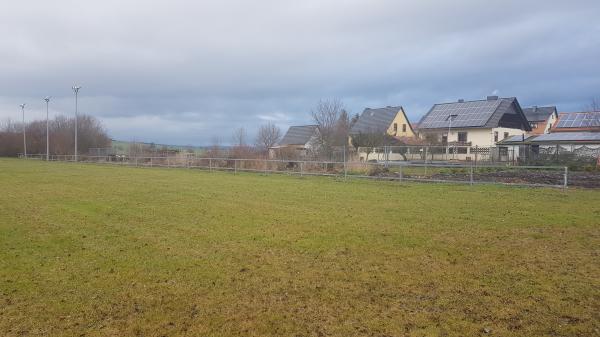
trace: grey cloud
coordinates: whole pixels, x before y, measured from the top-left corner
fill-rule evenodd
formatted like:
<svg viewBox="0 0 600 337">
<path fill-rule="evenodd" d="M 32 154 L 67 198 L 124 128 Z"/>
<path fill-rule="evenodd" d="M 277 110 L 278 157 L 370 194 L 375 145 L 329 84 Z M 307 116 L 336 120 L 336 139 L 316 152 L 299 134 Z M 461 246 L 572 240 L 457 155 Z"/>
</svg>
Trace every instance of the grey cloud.
<svg viewBox="0 0 600 337">
<path fill-rule="evenodd" d="M 596 17 L 600 7 L 597 1 L 550 2 L 546 1 L 399 1 L 385 0 L 363 1 L 253 1 L 229 0 L 217 2 L 161 1 L 124 1 L 77 2 L 59 1 L 25 1 L 3 4 L 0 13 L 0 78 L 0 118 L 18 118 L 18 103 L 31 101 L 31 118 L 43 115 L 42 96 L 53 95 L 52 113 L 73 113 L 71 87 L 74 82 L 82 83 L 81 109 L 104 120 L 111 134 L 118 139 L 136 139 L 166 143 L 205 144 L 218 133 L 225 142 L 235 127 L 245 126 L 251 133 L 261 123 L 272 120 L 282 126 L 310 122 L 309 110 L 320 98 L 339 97 L 354 114 L 369 106 L 404 105 L 411 119 L 417 120 L 433 103 L 461 98 L 479 98 L 498 90 L 500 95 L 517 96 L 523 104 L 557 104 L 561 110 L 578 109 L 599 94 L 600 24 Z"/>
</svg>

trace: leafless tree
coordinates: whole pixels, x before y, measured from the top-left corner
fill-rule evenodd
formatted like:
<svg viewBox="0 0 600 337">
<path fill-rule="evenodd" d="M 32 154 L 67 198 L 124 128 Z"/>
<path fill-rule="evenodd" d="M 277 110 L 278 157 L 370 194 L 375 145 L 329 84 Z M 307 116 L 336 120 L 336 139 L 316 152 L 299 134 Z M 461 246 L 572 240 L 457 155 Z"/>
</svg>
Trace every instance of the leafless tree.
<svg viewBox="0 0 600 337">
<path fill-rule="evenodd" d="M 596 98 L 592 98 L 592 99 L 588 105 L 585 108 L 586 111 L 595 112 L 596 112 L 600 111 L 600 99 Z"/>
<path fill-rule="evenodd" d="M 90 148 L 111 147 L 111 141 L 100 121 L 93 117 L 85 115 L 80 115 L 78 125 L 78 140 L 79 150 L 81 154 L 87 154 Z M 57 116 L 55 119 L 51 120 L 49 125 L 50 145 L 50 152 L 53 154 L 73 154 L 74 148 L 74 119 L 63 116 Z M 9 156 L 14 156 L 23 151 L 22 135 L 23 125 L 13 123 L 7 120 L 0 128 L 0 155 Z M 25 126 L 27 137 L 27 145 L 28 153 L 36 154 L 45 153 L 46 149 L 46 121 L 37 120 L 27 123 Z"/>
<path fill-rule="evenodd" d="M 376 130 L 372 132 L 357 133 L 359 134 L 352 135 L 351 141 L 353 146 L 358 150 L 360 148 L 364 150 L 367 155 L 366 160 L 368 160 L 368 156 L 371 151 L 376 148 L 386 146 L 400 146 L 405 145 L 400 141 L 384 132 L 378 131 Z M 406 161 L 405 153 L 405 149 L 400 148 L 399 152 L 404 158 Z"/>
<path fill-rule="evenodd" d="M 267 151 L 276 144 L 280 140 L 282 132 L 280 128 L 273 123 L 269 122 L 269 123 L 261 125 L 258 130 L 257 136 L 255 141 L 256 147 L 262 151 Z"/>
<path fill-rule="evenodd" d="M 241 127 L 237 129 L 232 133 L 232 142 L 234 146 L 246 146 L 246 139 L 247 135 L 245 129 Z"/>
<path fill-rule="evenodd" d="M 208 149 L 206 153 L 206 156 L 216 158 L 221 156 L 221 142 L 219 137 L 218 136 L 214 136 L 211 140 L 211 145 Z"/>
<path fill-rule="evenodd" d="M 327 155 L 331 154 L 334 146 L 342 146 L 346 144 L 347 140 L 347 134 L 350 124 L 347 112 L 345 111 L 343 101 L 333 98 L 335 99 L 324 100 L 320 100 L 311 112 L 312 118 L 319 128 L 318 136 L 316 140 L 315 148 L 319 149 L 322 154 Z M 344 128 L 341 131 L 340 127 Z"/>
<path fill-rule="evenodd" d="M 593 120 L 593 124 L 596 126 L 600 126 L 600 99 L 596 98 L 592 98 L 592 99 L 589 104 L 585 107 L 585 110 L 592 113 Z"/>
</svg>

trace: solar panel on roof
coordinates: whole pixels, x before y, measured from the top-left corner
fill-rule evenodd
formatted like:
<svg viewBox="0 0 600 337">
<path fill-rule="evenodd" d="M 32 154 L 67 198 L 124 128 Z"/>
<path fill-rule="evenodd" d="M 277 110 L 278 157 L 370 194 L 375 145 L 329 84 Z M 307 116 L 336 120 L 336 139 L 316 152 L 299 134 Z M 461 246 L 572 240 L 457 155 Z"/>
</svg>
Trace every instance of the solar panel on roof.
<svg viewBox="0 0 600 337">
<path fill-rule="evenodd" d="M 432 110 L 420 124 L 420 128 L 446 128 L 450 126 L 455 127 L 468 127 L 483 126 L 489 119 L 496 110 L 500 104 L 502 100 L 495 100 L 491 101 L 478 101 L 455 103 L 435 105 Z M 451 122 L 449 116 L 455 115 Z"/>
<path fill-rule="evenodd" d="M 569 113 L 561 117 L 557 125 L 558 128 L 571 128 L 594 127 L 600 127 L 600 112 L 576 112 L 574 113 Z"/>
</svg>

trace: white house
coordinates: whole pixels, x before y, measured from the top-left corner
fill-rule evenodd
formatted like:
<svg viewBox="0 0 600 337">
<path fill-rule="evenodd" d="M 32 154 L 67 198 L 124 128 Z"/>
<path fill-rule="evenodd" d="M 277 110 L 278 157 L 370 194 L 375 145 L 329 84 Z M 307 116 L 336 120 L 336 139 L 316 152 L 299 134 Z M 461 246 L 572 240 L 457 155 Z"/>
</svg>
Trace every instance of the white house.
<svg viewBox="0 0 600 337">
<path fill-rule="evenodd" d="M 418 130 L 419 136 L 423 139 L 432 139 L 444 145 L 448 144 L 455 145 L 487 147 L 492 147 L 498 142 L 511 136 L 524 134 L 532 130 L 516 98 L 499 98 L 495 96 L 489 96 L 486 100 L 468 101 L 460 100 L 456 102 L 437 104 L 420 120 Z"/>
</svg>

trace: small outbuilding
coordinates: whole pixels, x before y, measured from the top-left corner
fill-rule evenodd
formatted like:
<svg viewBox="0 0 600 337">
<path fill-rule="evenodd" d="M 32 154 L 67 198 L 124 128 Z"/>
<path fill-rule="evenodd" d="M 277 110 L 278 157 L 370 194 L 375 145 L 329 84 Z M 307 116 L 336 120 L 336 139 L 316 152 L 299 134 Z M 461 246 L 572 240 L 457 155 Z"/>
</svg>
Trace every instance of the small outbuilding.
<svg viewBox="0 0 600 337">
<path fill-rule="evenodd" d="M 269 157 L 274 158 L 278 157 L 295 158 L 306 157 L 311 152 L 317 149 L 317 143 L 316 141 L 319 134 L 318 125 L 303 125 L 299 126 L 290 126 L 285 135 L 278 144 L 269 149 Z"/>
</svg>

